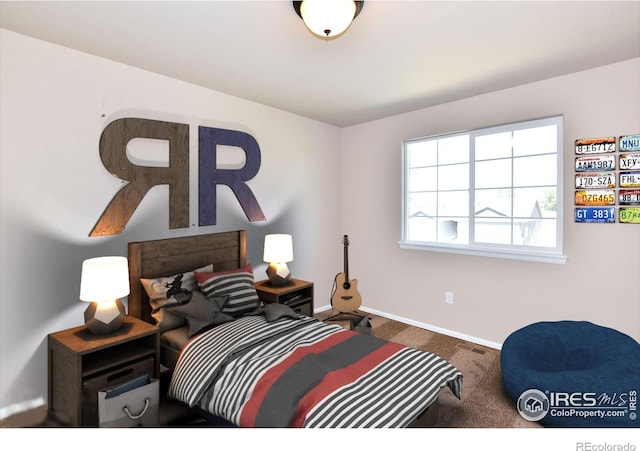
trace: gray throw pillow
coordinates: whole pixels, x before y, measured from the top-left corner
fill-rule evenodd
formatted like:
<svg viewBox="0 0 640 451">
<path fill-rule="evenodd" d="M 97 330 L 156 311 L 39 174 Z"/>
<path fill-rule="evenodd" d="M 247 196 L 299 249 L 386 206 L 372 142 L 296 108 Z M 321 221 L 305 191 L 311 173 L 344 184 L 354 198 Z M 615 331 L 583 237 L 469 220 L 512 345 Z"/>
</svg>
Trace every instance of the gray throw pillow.
<svg viewBox="0 0 640 451">
<path fill-rule="evenodd" d="M 200 291 L 195 290 L 191 294 L 189 301 L 183 304 L 179 304 L 164 308 L 173 314 L 185 318 L 189 327 L 189 337 L 193 336 L 207 328 L 227 322 L 233 321 L 233 317 L 221 312 L 222 308 L 227 300 L 228 296 L 220 296 L 209 299 Z"/>
<path fill-rule="evenodd" d="M 289 306 L 282 304 L 275 303 L 265 304 L 265 316 L 268 322 L 274 321 L 278 319 L 286 317 L 294 319 L 299 319 L 300 315 L 293 311 Z"/>
<path fill-rule="evenodd" d="M 300 315 L 295 312 L 288 306 L 283 304 L 273 303 L 269 303 L 251 312 L 246 314 L 246 316 L 256 316 L 264 314 L 267 321 L 270 322 L 286 317 L 294 319 L 300 319 L 302 315 Z"/>
</svg>

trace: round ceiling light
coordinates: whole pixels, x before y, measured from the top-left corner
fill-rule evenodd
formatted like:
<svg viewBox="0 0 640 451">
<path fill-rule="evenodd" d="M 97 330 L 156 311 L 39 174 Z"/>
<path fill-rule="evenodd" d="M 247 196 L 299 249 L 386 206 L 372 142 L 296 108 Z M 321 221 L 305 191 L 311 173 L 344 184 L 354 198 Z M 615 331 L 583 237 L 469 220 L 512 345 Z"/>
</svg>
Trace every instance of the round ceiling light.
<svg viewBox="0 0 640 451">
<path fill-rule="evenodd" d="M 348 28 L 355 17 L 359 14 L 363 7 L 364 1 L 345 0 L 304 0 L 300 1 L 293 1 L 293 5 L 296 12 L 302 19 L 309 30 L 320 37 L 327 38 L 335 37 L 341 34 Z"/>
</svg>

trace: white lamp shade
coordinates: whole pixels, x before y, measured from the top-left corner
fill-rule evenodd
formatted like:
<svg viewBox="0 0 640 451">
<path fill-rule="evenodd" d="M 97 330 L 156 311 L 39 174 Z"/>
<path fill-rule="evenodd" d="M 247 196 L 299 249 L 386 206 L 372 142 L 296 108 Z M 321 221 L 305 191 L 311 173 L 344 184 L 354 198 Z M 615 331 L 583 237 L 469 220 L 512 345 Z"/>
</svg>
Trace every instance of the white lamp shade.
<svg viewBox="0 0 640 451">
<path fill-rule="evenodd" d="M 80 291 L 80 300 L 90 302 L 112 301 L 129 295 L 130 291 L 129 281 L 128 264 L 126 257 L 111 256 L 87 259 L 83 262 L 82 269 Z"/>
<path fill-rule="evenodd" d="M 300 12 L 305 24 L 311 31 L 317 35 L 325 37 L 334 37 L 344 32 L 349 26 L 353 20 L 356 12 L 356 3 L 352 0 L 303 0 L 300 6 Z"/>
<path fill-rule="evenodd" d="M 293 255 L 292 236 L 288 234 L 271 234 L 265 236 L 263 260 L 270 263 L 275 262 L 288 262 L 293 261 Z"/>
</svg>

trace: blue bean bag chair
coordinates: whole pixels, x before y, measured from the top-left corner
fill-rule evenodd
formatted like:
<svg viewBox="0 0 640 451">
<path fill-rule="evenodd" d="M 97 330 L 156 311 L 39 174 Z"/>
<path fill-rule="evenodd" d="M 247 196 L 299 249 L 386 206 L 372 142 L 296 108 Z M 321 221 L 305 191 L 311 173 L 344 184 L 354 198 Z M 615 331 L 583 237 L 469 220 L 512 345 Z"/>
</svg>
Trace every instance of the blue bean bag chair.
<svg viewBox="0 0 640 451">
<path fill-rule="evenodd" d="M 504 387 L 523 417 L 549 427 L 640 427 L 640 405 L 637 400 L 640 389 L 640 344 L 630 337 L 616 330 L 584 321 L 536 322 L 514 332 L 505 340 L 501 352 L 501 368 Z"/>
</svg>

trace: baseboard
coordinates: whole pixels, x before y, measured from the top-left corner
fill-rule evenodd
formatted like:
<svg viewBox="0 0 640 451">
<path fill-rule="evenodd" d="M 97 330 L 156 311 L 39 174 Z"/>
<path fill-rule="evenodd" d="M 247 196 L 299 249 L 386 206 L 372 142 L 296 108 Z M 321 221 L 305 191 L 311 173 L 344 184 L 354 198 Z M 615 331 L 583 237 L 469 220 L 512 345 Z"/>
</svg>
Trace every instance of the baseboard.
<svg viewBox="0 0 640 451">
<path fill-rule="evenodd" d="M 424 329 L 473 343 L 494 349 L 501 350 L 502 346 L 502 343 L 493 342 L 456 331 L 443 328 L 429 324 L 420 322 L 407 318 L 373 309 L 362 307 L 359 310 L 380 316 L 386 318 L 404 323 Z M 326 306 L 315 310 L 315 312 L 320 312 L 330 310 L 332 306 Z"/>
</svg>

